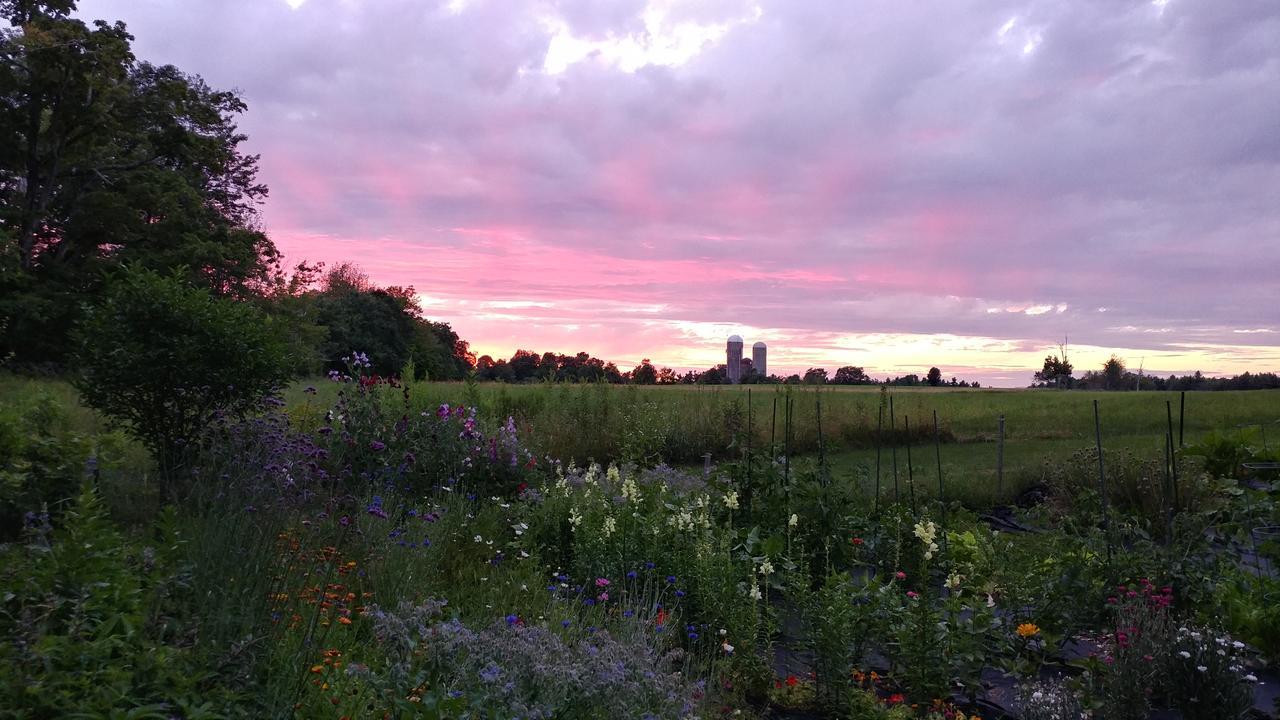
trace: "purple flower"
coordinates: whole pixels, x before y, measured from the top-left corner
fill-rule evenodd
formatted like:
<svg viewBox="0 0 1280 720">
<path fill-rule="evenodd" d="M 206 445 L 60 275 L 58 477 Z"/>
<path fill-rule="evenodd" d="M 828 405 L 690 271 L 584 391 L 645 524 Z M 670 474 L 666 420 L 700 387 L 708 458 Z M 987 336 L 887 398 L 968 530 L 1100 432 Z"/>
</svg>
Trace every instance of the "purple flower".
<svg viewBox="0 0 1280 720">
<path fill-rule="evenodd" d="M 382 442 L 377 440 L 373 440 L 370 444 L 370 448 L 375 451 L 381 451 L 385 449 L 386 445 Z"/>
</svg>

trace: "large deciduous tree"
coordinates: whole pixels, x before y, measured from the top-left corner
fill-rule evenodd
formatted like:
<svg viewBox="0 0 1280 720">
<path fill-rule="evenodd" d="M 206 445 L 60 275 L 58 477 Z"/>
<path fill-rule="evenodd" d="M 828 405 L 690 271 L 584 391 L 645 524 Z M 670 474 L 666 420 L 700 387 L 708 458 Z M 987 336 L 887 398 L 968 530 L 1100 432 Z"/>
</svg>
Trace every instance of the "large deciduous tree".
<svg viewBox="0 0 1280 720">
<path fill-rule="evenodd" d="M 99 293 L 105 270 L 127 263 L 160 271 L 186 268 L 186 280 L 219 296 L 241 297 L 258 293 L 278 263 L 277 249 L 255 225 L 255 208 L 268 191 L 256 178 L 258 156 L 244 153 L 234 118 L 247 108 L 237 94 L 212 89 L 199 77 L 135 59 L 131 49 L 132 38 L 122 23 L 84 22 L 72 16 L 75 0 L 10 0 L 0 3 L 0 15 L 11 27 L 0 32 L 0 240 L 4 245 L 0 260 L 0 352 L 14 352 L 20 361 L 60 361 L 67 350 L 68 330 L 79 316 L 83 300 Z"/>
</svg>

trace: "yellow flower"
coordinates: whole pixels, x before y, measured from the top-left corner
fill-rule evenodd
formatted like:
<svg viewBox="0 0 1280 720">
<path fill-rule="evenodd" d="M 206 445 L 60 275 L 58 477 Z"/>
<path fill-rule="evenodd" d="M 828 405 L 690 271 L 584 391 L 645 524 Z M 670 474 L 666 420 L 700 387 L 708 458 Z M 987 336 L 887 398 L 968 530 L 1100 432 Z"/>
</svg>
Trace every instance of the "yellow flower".
<svg viewBox="0 0 1280 720">
<path fill-rule="evenodd" d="M 1022 623 L 1016 627 L 1016 632 L 1020 637 L 1029 638 L 1040 633 L 1040 628 L 1033 623 Z"/>
</svg>

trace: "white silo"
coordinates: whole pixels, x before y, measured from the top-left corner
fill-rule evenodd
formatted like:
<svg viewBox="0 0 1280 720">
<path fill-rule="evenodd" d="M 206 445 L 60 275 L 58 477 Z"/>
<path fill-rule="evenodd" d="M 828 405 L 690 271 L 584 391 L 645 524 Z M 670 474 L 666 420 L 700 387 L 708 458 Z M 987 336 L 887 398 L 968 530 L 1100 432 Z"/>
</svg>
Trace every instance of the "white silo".
<svg viewBox="0 0 1280 720">
<path fill-rule="evenodd" d="M 752 362 L 754 371 L 761 377 L 767 377 L 767 345 L 763 342 L 756 342 L 753 346 Z"/>
<path fill-rule="evenodd" d="M 737 335 L 731 335 L 728 340 L 727 345 L 727 358 L 726 362 L 727 376 L 730 383 L 736 384 L 740 382 L 741 376 L 741 362 L 743 354 L 743 339 Z"/>
</svg>

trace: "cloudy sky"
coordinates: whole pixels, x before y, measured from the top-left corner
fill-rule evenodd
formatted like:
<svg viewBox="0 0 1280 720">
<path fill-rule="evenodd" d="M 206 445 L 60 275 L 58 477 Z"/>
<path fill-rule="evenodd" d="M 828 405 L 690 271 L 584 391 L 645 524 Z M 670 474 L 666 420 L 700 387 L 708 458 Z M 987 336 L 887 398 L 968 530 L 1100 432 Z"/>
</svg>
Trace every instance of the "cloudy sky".
<svg viewBox="0 0 1280 720">
<path fill-rule="evenodd" d="M 380 283 L 414 285 L 430 317 L 447 320 L 480 352 L 506 356 L 517 348 L 593 352 L 627 369 L 642 358 L 682 369 L 722 362 L 724 338 L 732 332 L 769 343 L 773 371 L 856 364 L 879 376 L 941 367 L 945 374 L 1001 385 L 1025 385 L 1045 355 L 1067 335 L 1078 371 L 1099 366 L 1112 351 L 1150 372 L 1280 370 L 1280 4 L 1272 0 L 1044 0 L 1031 2 L 890 0 L 616 0 L 81 0 L 81 16 L 125 20 L 140 57 L 200 74 L 216 87 L 239 89 L 250 107 L 242 122 L 271 191 L 261 221 L 290 260 L 355 261 Z"/>
</svg>

